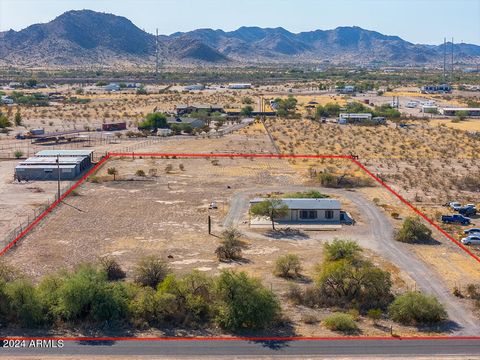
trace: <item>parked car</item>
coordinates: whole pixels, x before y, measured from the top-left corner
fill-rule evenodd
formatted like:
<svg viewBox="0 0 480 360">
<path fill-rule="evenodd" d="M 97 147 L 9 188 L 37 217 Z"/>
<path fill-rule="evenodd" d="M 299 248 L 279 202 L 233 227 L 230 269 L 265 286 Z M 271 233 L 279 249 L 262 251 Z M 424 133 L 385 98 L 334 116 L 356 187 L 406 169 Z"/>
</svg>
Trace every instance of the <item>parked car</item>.
<svg viewBox="0 0 480 360">
<path fill-rule="evenodd" d="M 459 223 L 463 225 L 470 224 L 470 218 L 464 216 L 459 214 L 454 214 L 456 215 L 442 215 L 441 217 L 441 221 L 445 223 Z"/>
<path fill-rule="evenodd" d="M 461 207 L 462 207 L 461 203 L 457 202 L 450 202 L 449 205 L 450 208 L 456 211 Z"/>
<path fill-rule="evenodd" d="M 466 216 L 472 216 L 476 215 L 477 211 L 478 210 L 474 207 L 468 206 L 463 206 L 458 209 L 459 214 Z"/>
<path fill-rule="evenodd" d="M 217 209 L 218 207 L 216 202 L 214 201 L 209 204 L 209 209 Z"/>
<path fill-rule="evenodd" d="M 480 235 L 480 228 L 472 228 L 465 230 L 464 233 L 467 234 L 472 234 L 479 233 Z"/>
<path fill-rule="evenodd" d="M 461 239 L 462 244 L 467 245 L 480 245 L 480 234 L 478 235 L 471 235 Z"/>
</svg>

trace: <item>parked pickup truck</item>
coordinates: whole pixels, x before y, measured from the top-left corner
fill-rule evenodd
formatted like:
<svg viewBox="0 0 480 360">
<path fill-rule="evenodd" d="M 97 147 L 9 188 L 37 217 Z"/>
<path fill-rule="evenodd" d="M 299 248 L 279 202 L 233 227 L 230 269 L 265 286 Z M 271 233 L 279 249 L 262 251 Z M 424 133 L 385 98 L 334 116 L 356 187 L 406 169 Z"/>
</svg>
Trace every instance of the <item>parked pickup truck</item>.
<svg viewBox="0 0 480 360">
<path fill-rule="evenodd" d="M 441 221 L 445 223 L 459 223 L 463 225 L 470 224 L 470 218 L 469 218 L 462 215 L 456 214 L 454 215 L 442 215 L 441 217 Z"/>
<path fill-rule="evenodd" d="M 477 209 L 474 207 L 466 205 L 461 207 L 456 211 L 460 212 L 458 213 L 465 216 L 473 216 L 477 214 Z"/>
</svg>

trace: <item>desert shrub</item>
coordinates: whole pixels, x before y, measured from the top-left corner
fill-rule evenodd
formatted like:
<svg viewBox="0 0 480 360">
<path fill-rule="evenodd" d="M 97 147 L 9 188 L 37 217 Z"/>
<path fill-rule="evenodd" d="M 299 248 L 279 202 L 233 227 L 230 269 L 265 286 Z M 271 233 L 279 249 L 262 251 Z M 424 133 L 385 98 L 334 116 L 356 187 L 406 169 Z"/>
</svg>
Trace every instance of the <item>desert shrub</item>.
<svg viewBox="0 0 480 360">
<path fill-rule="evenodd" d="M 327 187 L 336 188 L 343 187 L 348 188 L 369 187 L 374 186 L 374 182 L 371 178 L 367 177 L 361 177 L 342 175 L 337 175 L 327 172 L 322 172 L 317 175 L 319 181 L 322 186 Z"/>
<path fill-rule="evenodd" d="M 326 261 L 334 261 L 343 259 L 352 260 L 358 258 L 359 254 L 362 252 L 362 248 L 354 241 L 348 240 L 335 239 L 330 243 L 324 243 L 324 256 Z"/>
<path fill-rule="evenodd" d="M 314 314 L 306 314 L 302 315 L 301 321 L 305 323 L 306 324 L 314 324 L 318 323 L 319 320 L 318 319 Z"/>
<path fill-rule="evenodd" d="M 288 198 L 328 198 L 329 196 L 320 192 L 316 190 L 307 190 L 309 191 L 300 192 L 288 193 L 281 197 Z"/>
<path fill-rule="evenodd" d="M 48 310 L 54 318 L 65 321 L 93 321 L 93 322 L 118 320 L 126 318 L 128 306 L 129 298 L 126 288 L 122 283 L 108 283 L 106 273 L 98 270 L 93 265 L 81 265 L 75 271 L 65 274 L 57 279 L 47 278 L 45 283 L 40 283 L 40 292 Z"/>
<path fill-rule="evenodd" d="M 223 231 L 221 235 L 222 239 L 221 244 L 216 248 L 215 252 L 219 260 L 222 261 L 235 260 L 241 258 L 241 253 L 244 243 L 240 239 L 241 234 L 237 229 L 232 228 Z"/>
<path fill-rule="evenodd" d="M 303 304 L 304 300 L 304 295 L 303 291 L 299 286 L 295 284 L 291 284 L 288 289 L 286 295 L 287 299 L 293 303 L 295 305 L 299 305 Z"/>
<path fill-rule="evenodd" d="M 40 300 L 37 294 L 35 287 L 30 283 L 25 280 L 17 280 L 6 284 L 4 294 L 8 302 L 7 309 L 7 316 L 9 323 L 13 323 L 28 328 L 37 326 L 42 324 L 45 319 Z"/>
<path fill-rule="evenodd" d="M 181 171 L 185 171 L 185 166 L 183 164 L 179 164 L 179 168 Z"/>
<path fill-rule="evenodd" d="M 382 310 L 380 309 L 369 309 L 367 313 L 367 317 L 370 319 L 376 324 L 378 320 L 380 320 L 382 316 Z"/>
<path fill-rule="evenodd" d="M 280 314 L 280 306 L 273 292 L 267 289 L 256 279 L 248 277 L 244 272 L 223 271 L 216 281 L 217 311 L 216 322 L 223 328 L 233 331 L 243 329 L 259 329 L 268 327 L 274 324 Z"/>
<path fill-rule="evenodd" d="M 108 282 L 109 281 L 113 281 L 122 279 L 126 277 L 126 274 L 115 259 L 111 257 L 106 257 L 101 259 L 101 266 L 102 270 L 106 273 Z"/>
<path fill-rule="evenodd" d="M 145 177 L 146 175 L 144 170 L 140 169 L 138 169 L 135 173 L 136 176 Z"/>
<path fill-rule="evenodd" d="M 354 307 L 359 309 L 366 310 L 373 308 L 386 308 L 392 299 L 391 289 L 392 283 L 391 278 L 389 273 L 376 267 L 368 261 L 353 262 L 345 259 L 325 263 L 318 274 L 317 285 L 322 295 L 319 299 L 322 303 L 318 305 L 349 307 Z"/>
<path fill-rule="evenodd" d="M 139 284 L 143 286 L 149 286 L 155 288 L 163 281 L 170 271 L 169 267 L 164 261 L 153 256 L 149 256 L 140 260 L 136 267 L 134 271 L 134 275 L 135 281 Z"/>
<path fill-rule="evenodd" d="M 426 295 L 418 292 L 408 292 L 401 295 L 397 296 L 389 307 L 389 316 L 394 321 L 406 325 L 425 325 L 437 323 L 446 320 L 447 316 L 446 312 L 442 304 L 433 296 Z"/>
<path fill-rule="evenodd" d="M 419 217 L 407 217 L 404 222 L 401 229 L 395 234 L 395 239 L 398 241 L 408 243 L 421 243 L 428 242 L 431 238 L 432 232 L 427 226 L 423 224 Z"/>
<path fill-rule="evenodd" d="M 176 324 L 189 325 L 198 325 L 204 323 L 209 322 L 213 314 L 213 305 L 214 301 L 213 286 L 213 281 L 209 278 L 197 271 L 195 271 L 180 279 L 176 279 L 173 275 L 168 275 L 158 287 L 157 296 L 164 298 L 173 297 L 169 307 L 169 320 Z"/>
<path fill-rule="evenodd" d="M 173 165 L 171 164 L 167 164 L 165 168 L 165 172 L 168 173 L 172 172 L 173 170 Z"/>
<path fill-rule="evenodd" d="M 107 173 L 110 175 L 113 175 L 114 181 L 116 180 L 116 175 L 118 174 L 118 170 L 114 167 L 111 167 L 107 169 Z"/>
<path fill-rule="evenodd" d="M 469 298 L 480 300 L 480 288 L 476 285 L 472 283 L 471 283 L 466 286 L 466 293 Z"/>
<path fill-rule="evenodd" d="M 16 269 L 12 266 L 0 261 L 0 282 L 5 282 L 5 283 L 14 281 L 22 277 L 22 274 Z"/>
<path fill-rule="evenodd" d="M 148 171 L 149 176 L 152 177 L 157 177 L 158 171 L 156 168 L 150 168 Z"/>
<path fill-rule="evenodd" d="M 392 218 L 397 219 L 401 216 L 400 215 L 398 212 L 391 212 L 391 214 L 390 214 Z"/>
<path fill-rule="evenodd" d="M 336 331 L 347 333 L 358 331 L 358 327 L 351 315 L 339 312 L 335 312 L 325 318 L 323 322 L 326 327 L 331 330 Z"/>
<path fill-rule="evenodd" d="M 24 154 L 21 150 L 16 150 L 14 153 L 15 158 L 17 159 L 21 158 Z"/>
<path fill-rule="evenodd" d="M 297 277 L 301 270 L 301 264 L 300 260 L 298 256 L 293 254 L 287 254 L 282 256 L 281 256 L 276 260 L 274 274 L 277 276 L 288 278 L 291 277 Z"/>
</svg>

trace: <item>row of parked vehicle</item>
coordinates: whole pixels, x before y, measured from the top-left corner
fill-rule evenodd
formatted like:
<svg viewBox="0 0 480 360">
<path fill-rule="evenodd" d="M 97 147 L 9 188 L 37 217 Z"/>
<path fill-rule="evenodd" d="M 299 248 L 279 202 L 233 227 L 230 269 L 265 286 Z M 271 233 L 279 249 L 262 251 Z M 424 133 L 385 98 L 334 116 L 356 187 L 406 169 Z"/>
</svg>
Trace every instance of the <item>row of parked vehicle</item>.
<svg viewBox="0 0 480 360">
<path fill-rule="evenodd" d="M 451 202 L 444 205 L 446 205 L 454 211 L 458 212 L 458 214 L 448 215 L 442 215 L 441 220 L 445 223 L 458 223 L 463 225 L 467 225 L 471 223 L 469 216 L 474 216 L 477 214 L 477 210 L 475 204 L 469 204 L 463 205 L 458 202 Z M 467 245 L 480 245 L 480 228 L 471 228 L 464 231 L 467 236 L 461 239 L 461 243 Z"/>
</svg>

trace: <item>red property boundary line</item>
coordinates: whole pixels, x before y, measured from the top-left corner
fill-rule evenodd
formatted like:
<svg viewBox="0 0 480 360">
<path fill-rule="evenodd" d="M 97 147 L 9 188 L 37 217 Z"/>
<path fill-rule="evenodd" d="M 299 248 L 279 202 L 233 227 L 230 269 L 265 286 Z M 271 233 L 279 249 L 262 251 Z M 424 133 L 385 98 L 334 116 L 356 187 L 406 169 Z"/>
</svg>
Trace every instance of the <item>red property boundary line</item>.
<svg viewBox="0 0 480 360">
<path fill-rule="evenodd" d="M 89 176 L 95 172 L 107 161 L 113 157 L 166 157 L 189 158 L 215 157 L 232 158 L 254 158 L 287 159 L 291 158 L 300 159 L 348 159 L 354 163 L 412 210 L 459 247 L 480 264 L 480 258 L 473 253 L 460 242 L 454 238 L 424 214 L 420 211 L 369 170 L 354 157 L 345 155 L 302 155 L 280 154 L 237 153 L 230 154 L 226 153 L 185 153 L 181 154 L 171 153 L 133 153 L 109 153 L 104 157 L 89 171 L 84 175 L 57 200 L 24 229 L 19 235 L 0 252 L 0 257 L 2 256 L 20 240 L 24 237 L 48 214 L 74 190 L 84 182 Z"/>
<path fill-rule="evenodd" d="M 0 340 L 51 340 L 74 341 L 340 341 L 347 340 L 360 341 L 364 340 L 373 341 L 377 340 L 394 341 L 414 341 L 431 340 L 436 341 L 453 340 L 465 340 L 480 341 L 480 336 L 408 336 L 404 337 L 396 336 L 389 337 L 383 336 L 346 336 L 344 337 L 146 337 L 142 338 L 126 337 L 0 337 Z"/>
<path fill-rule="evenodd" d="M 227 158 L 256 158 L 287 159 L 291 158 L 302 159 L 346 159 L 350 160 L 417 214 L 459 247 L 480 264 L 480 258 L 474 254 L 468 249 L 415 207 L 369 170 L 354 157 L 345 155 L 304 155 L 240 153 L 231 154 L 225 153 L 208 153 L 204 154 L 198 153 L 183 154 L 167 153 L 109 153 L 73 185 L 56 201 L 41 214 L 31 223 L 10 243 L 0 252 L 0 258 L 20 240 L 24 237 L 61 202 L 74 190 L 82 184 L 88 177 L 94 173 L 112 157 L 161 157 L 194 158 L 216 157 Z M 41 337 L 0 337 L 0 340 L 52 340 L 75 341 L 330 341 L 353 340 L 405 340 L 409 341 L 428 340 L 480 340 L 480 336 L 409 336 L 405 337 L 359 336 L 349 337 L 204 337 L 158 337 L 142 338 L 120 337 Z"/>
</svg>

